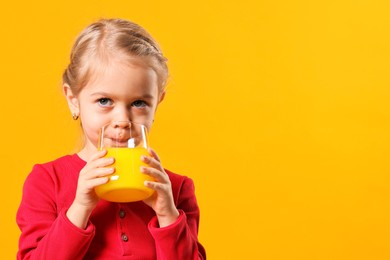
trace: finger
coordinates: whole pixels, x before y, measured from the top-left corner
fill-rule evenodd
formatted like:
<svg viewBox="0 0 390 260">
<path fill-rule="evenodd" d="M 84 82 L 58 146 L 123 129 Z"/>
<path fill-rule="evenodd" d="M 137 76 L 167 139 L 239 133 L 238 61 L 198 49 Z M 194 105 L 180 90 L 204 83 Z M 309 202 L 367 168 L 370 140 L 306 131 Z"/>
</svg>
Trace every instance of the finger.
<svg viewBox="0 0 390 260">
<path fill-rule="evenodd" d="M 163 183 L 169 183 L 169 179 L 166 174 L 154 168 L 141 166 L 141 172 L 153 178 L 158 182 Z"/>
<path fill-rule="evenodd" d="M 83 178 L 85 178 L 89 179 L 93 178 L 102 174 L 109 173 L 113 173 L 112 168 L 114 167 L 107 167 L 113 164 L 113 158 L 102 158 L 97 161 L 87 164 L 80 172 L 80 176 L 87 176 Z"/>
<path fill-rule="evenodd" d="M 148 152 L 150 156 L 151 156 L 158 161 L 161 162 L 161 161 L 158 155 L 152 148 L 148 148 Z"/>
<path fill-rule="evenodd" d="M 92 170 L 86 179 L 90 180 L 93 179 L 101 177 L 106 177 L 113 174 L 115 172 L 115 168 L 113 167 L 105 167 L 101 168 L 98 168 L 93 171 Z"/>
<path fill-rule="evenodd" d="M 115 162 L 115 158 L 111 157 L 107 157 L 103 158 L 100 158 L 95 161 L 94 165 L 97 167 L 103 167 L 111 165 Z"/>
<path fill-rule="evenodd" d="M 164 169 L 161 164 L 158 160 L 149 156 L 147 156 L 143 155 L 142 157 L 141 155 L 141 161 L 149 165 L 149 166 L 157 169 L 164 172 Z"/>
<path fill-rule="evenodd" d="M 112 157 L 105 157 L 103 158 L 99 158 L 94 161 L 93 161 L 88 164 L 88 168 L 90 169 L 97 168 L 105 167 L 111 165 L 115 162 L 115 159 Z"/>
<path fill-rule="evenodd" d="M 92 155 L 89 160 L 90 162 L 98 159 L 106 155 L 107 154 L 107 150 L 101 150 L 97 152 Z"/>
<path fill-rule="evenodd" d="M 97 167 L 101 167 L 99 165 L 99 160 L 104 157 L 107 153 L 107 150 L 103 150 L 95 153 L 90 157 L 85 167 L 84 168 L 85 170 Z M 98 161 L 98 164 L 96 164 L 96 161 Z"/>
<path fill-rule="evenodd" d="M 168 190 L 168 189 L 167 185 L 166 185 L 162 183 L 149 181 L 145 181 L 144 184 L 147 187 L 157 191 L 158 193 L 158 191 L 162 191 L 164 192 Z"/>
<path fill-rule="evenodd" d="M 109 180 L 109 178 L 107 177 L 99 177 L 101 178 L 96 178 L 89 181 L 85 183 L 87 188 L 87 189 L 91 190 L 98 186 L 99 186 L 108 182 Z"/>
</svg>

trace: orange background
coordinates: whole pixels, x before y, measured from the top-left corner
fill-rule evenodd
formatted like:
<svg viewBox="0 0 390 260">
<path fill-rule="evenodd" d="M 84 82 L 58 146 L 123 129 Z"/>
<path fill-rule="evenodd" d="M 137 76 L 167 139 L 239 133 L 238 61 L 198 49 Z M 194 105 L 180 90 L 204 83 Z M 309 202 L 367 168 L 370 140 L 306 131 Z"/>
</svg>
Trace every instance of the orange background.
<svg viewBox="0 0 390 260">
<path fill-rule="evenodd" d="M 79 124 L 72 121 L 60 88 L 62 71 L 67 64 L 71 46 L 76 36 L 86 25 L 100 17 L 120 17 L 130 19 L 144 26 L 157 38 L 169 60 L 171 75 L 166 100 L 161 104 L 151 136 L 153 147 L 158 151 L 165 167 L 194 179 L 201 212 L 200 239 L 207 250 L 209 259 L 354 259 L 390 259 L 390 179 L 389 175 L 390 113 L 389 67 L 390 57 L 390 5 L 388 1 L 372 0 L 349 1 L 345 0 L 314 1 L 304 0 L 181 1 L 177 0 L 152 1 L 46 1 L 4 2 L 0 10 L 0 43 L 2 104 L 1 115 L 2 167 L 0 242 L 4 259 L 13 259 L 16 253 L 19 231 L 15 223 L 15 215 L 21 196 L 22 185 L 33 164 L 45 162 L 74 151 L 78 142 Z"/>
</svg>

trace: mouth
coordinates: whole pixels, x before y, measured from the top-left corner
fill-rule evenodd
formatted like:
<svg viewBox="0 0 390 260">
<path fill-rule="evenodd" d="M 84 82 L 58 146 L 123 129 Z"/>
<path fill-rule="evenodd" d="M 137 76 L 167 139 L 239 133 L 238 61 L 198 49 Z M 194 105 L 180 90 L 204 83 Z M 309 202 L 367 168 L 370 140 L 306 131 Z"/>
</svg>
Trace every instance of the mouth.
<svg viewBox="0 0 390 260">
<path fill-rule="evenodd" d="M 100 135 L 100 139 L 99 143 L 100 147 L 113 148 L 117 147 L 118 148 L 135 148 L 139 144 L 140 140 L 139 134 L 137 130 L 130 127 L 111 125 L 107 127 L 102 128 Z"/>
<path fill-rule="evenodd" d="M 110 139 L 106 139 L 105 144 L 106 147 L 127 148 L 134 148 L 135 146 L 135 139 L 133 138 L 117 139 L 119 138 L 108 138 Z"/>
<path fill-rule="evenodd" d="M 131 139 L 110 139 L 110 141 L 108 142 L 110 142 L 109 146 L 112 147 L 129 147 L 130 142 L 131 144 Z"/>
</svg>

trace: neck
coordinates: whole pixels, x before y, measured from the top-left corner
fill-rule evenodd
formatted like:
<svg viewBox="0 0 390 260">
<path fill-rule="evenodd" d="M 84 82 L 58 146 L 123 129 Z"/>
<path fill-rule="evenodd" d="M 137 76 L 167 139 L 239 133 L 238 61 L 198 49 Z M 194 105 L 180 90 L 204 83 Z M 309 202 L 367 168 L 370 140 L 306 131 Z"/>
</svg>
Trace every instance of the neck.
<svg viewBox="0 0 390 260">
<path fill-rule="evenodd" d="M 90 157 L 95 153 L 96 153 L 97 149 L 96 147 L 89 143 L 88 143 L 77 153 L 79 157 L 85 161 L 89 161 Z"/>
</svg>

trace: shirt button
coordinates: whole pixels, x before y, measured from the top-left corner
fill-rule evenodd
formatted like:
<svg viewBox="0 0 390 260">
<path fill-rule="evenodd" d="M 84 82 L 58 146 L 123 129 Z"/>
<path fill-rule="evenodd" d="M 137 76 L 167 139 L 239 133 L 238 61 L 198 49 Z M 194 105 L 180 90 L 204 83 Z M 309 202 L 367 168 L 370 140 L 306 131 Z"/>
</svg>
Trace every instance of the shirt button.
<svg viewBox="0 0 390 260">
<path fill-rule="evenodd" d="M 119 217 L 122 218 L 124 218 L 126 214 L 126 212 L 122 209 L 120 209 L 119 213 Z"/>
<path fill-rule="evenodd" d="M 127 242 L 129 240 L 127 235 L 123 233 L 122 232 L 121 239 L 125 242 Z"/>
</svg>

